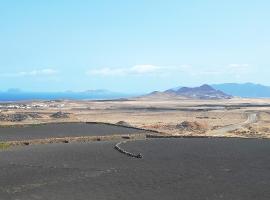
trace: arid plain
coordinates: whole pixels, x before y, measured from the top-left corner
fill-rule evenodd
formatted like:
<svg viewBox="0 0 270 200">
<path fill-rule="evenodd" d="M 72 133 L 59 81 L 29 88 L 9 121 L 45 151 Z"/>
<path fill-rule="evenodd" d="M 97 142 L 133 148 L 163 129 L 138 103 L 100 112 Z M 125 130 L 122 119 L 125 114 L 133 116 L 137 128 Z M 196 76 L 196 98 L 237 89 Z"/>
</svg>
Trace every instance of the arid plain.
<svg viewBox="0 0 270 200">
<path fill-rule="evenodd" d="M 158 131 L 157 135 L 170 136 L 204 136 L 227 137 L 247 137 L 270 138 L 270 99 L 250 99 L 238 98 L 214 100 L 199 100 L 180 98 L 160 98 L 142 97 L 128 99 L 84 101 L 65 100 L 49 101 L 39 101 L 8 103 L 1 103 L 0 124 L 3 126 L 63 122 L 100 122 L 134 127 L 144 129 Z"/>
<path fill-rule="evenodd" d="M 269 199 L 270 195 L 269 190 L 269 139 L 241 139 L 245 138 L 270 138 L 270 111 L 270 99 L 242 99 L 238 98 L 215 100 L 199 100 L 180 98 L 163 98 L 140 97 L 140 98 L 99 101 L 78 101 L 66 100 L 1 103 L 0 125 L 0 199 L 19 199 L 23 200 L 50 199 L 54 200 L 93 199 L 159 199 L 184 199 L 188 200 L 207 199 L 211 200 L 222 199 L 237 199 L 241 200 L 254 199 Z"/>
</svg>

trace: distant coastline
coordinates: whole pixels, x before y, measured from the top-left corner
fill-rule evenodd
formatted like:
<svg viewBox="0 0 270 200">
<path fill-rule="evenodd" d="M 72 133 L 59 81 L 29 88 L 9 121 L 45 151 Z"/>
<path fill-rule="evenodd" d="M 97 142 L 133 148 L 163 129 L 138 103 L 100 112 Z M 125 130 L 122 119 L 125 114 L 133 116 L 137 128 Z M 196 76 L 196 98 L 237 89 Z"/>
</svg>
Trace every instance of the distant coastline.
<svg viewBox="0 0 270 200">
<path fill-rule="evenodd" d="M 59 99 L 82 100 L 105 100 L 123 98 L 137 97 L 146 94 L 142 93 L 139 93 L 135 91 L 131 93 L 117 92 L 112 91 L 108 90 L 99 89 L 95 90 L 90 90 L 78 92 L 71 91 L 55 92 L 33 92 L 25 91 L 15 88 L 4 91 L 0 91 L 0 101 L 12 101 L 35 100 L 54 100 Z M 246 98 L 270 98 L 270 86 L 260 85 L 262 84 L 248 83 L 225 83 L 223 84 L 210 84 L 210 86 L 215 89 L 232 96 Z M 184 87 L 180 87 L 171 88 L 166 91 L 175 91 Z"/>
<path fill-rule="evenodd" d="M 134 96 L 135 95 L 112 92 L 102 92 L 93 91 L 89 92 L 0 92 L 0 101 L 4 102 L 13 101 L 34 100 L 51 100 L 62 99 L 81 100 L 104 100 L 109 99 L 126 98 Z"/>
</svg>

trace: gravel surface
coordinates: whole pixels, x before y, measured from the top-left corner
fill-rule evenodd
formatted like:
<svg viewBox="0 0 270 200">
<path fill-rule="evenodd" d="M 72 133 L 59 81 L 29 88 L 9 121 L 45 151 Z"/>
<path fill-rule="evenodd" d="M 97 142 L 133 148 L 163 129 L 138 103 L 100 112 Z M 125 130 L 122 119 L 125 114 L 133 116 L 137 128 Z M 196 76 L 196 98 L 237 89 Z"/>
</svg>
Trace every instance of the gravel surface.
<svg viewBox="0 0 270 200">
<path fill-rule="evenodd" d="M 124 134 L 141 133 L 146 132 L 136 129 L 117 126 L 104 124 L 84 123 L 53 123 L 51 124 L 45 124 L 32 126 L 20 127 L 16 127 L 0 128 L 0 141 L 28 140 L 33 139 L 39 139 L 59 137 L 94 136 L 98 136 L 119 135 Z"/>
<path fill-rule="evenodd" d="M 137 159 L 126 156 L 113 149 L 116 142 L 94 142 L 86 144 L 73 143 L 67 144 L 35 145 L 27 147 L 20 147 L 0 152 L 0 200 L 6 200 L 32 200 L 36 199 L 43 200 L 65 200 L 106 199 L 124 200 L 128 199 L 167 200 L 203 200 L 233 199 L 242 200 L 270 200 L 270 159 L 269 155 L 270 149 L 270 140 L 244 139 L 184 138 L 186 139 L 155 139 L 125 143 L 121 146 L 127 151 L 143 154 L 143 159 Z"/>
</svg>

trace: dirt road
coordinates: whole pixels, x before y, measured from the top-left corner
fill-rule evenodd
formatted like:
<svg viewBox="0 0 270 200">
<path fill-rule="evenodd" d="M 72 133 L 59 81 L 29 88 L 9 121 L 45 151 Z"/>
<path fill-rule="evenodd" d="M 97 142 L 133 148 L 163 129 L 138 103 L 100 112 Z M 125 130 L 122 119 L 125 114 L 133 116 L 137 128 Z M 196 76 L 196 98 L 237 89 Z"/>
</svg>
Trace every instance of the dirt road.
<svg viewBox="0 0 270 200">
<path fill-rule="evenodd" d="M 245 125 L 255 123 L 258 121 L 258 114 L 256 113 L 248 113 L 247 120 L 244 122 L 236 124 L 225 126 L 215 130 L 212 130 L 208 133 L 214 136 L 225 136 L 227 135 L 229 131 L 231 131 L 242 128 Z"/>
</svg>

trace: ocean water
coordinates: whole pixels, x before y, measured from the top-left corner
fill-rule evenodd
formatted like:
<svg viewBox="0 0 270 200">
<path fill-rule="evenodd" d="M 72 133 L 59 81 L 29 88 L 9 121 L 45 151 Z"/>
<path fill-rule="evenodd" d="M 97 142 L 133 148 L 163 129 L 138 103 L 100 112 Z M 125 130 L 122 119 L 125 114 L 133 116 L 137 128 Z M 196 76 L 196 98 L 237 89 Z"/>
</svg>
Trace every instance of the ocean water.
<svg viewBox="0 0 270 200">
<path fill-rule="evenodd" d="M 131 97 L 132 95 L 123 94 L 117 93 L 101 93 L 81 92 L 58 92 L 60 93 L 54 92 L 42 92 L 44 93 L 38 92 L 20 92 L 16 93 L 4 92 L 0 92 L 0 101 L 12 101 L 33 100 L 48 100 L 65 99 L 78 100 L 82 100 L 86 99 L 93 100 L 95 99 L 100 100 L 112 99 L 123 98 Z"/>
</svg>

